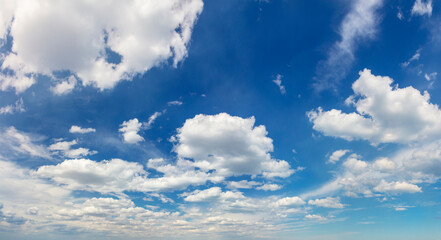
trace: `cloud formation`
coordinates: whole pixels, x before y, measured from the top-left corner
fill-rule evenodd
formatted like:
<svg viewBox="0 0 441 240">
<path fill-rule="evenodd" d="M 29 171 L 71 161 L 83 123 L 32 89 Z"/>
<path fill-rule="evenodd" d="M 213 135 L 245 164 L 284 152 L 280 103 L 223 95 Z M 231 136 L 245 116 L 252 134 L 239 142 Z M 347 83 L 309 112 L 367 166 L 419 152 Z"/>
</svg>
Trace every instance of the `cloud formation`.
<svg viewBox="0 0 441 240">
<path fill-rule="evenodd" d="M 1 64 L 0 89 L 5 90 L 12 88 L 17 92 L 22 92 L 31 86 L 35 81 L 35 75 L 41 74 L 53 77 L 53 73 L 59 71 L 68 71 L 85 85 L 91 85 L 102 90 L 112 88 L 118 82 L 122 80 L 129 80 L 135 75 L 146 71 L 153 67 L 172 59 L 174 67 L 187 56 L 187 48 L 194 24 L 202 10 L 203 4 L 202 0 L 140 1 L 87 1 L 83 0 L 71 2 L 59 1 L 40 1 L 19 0 L 17 1 L 2 1 L 0 24 L 0 38 L 5 40 L 8 35 L 12 38 L 12 49 L 3 59 Z M 72 90 L 75 84 L 73 81 L 65 81 L 57 84 L 52 90 L 57 94 L 64 94 Z M 4 70 L 12 71 L 14 75 L 4 74 Z"/>
<path fill-rule="evenodd" d="M 205 171 L 216 170 L 216 174 L 222 176 L 261 175 L 268 178 L 279 177 L 285 178 L 294 173 L 287 161 L 272 159 L 270 154 L 273 150 L 272 139 L 268 138 L 265 126 L 254 126 L 255 122 L 254 117 L 246 118 L 235 117 L 225 113 L 221 113 L 216 115 L 205 115 L 201 114 L 187 120 L 182 127 L 178 129 L 178 134 L 172 138 L 177 143 L 174 149 L 179 158 L 186 158 L 194 160 L 194 165 L 199 168 Z"/>
<path fill-rule="evenodd" d="M 331 88 L 335 88 L 341 79 L 345 78 L 355 58 L 354 53 L 357 48 L 359 43 L 364 41 L 373 39 L 375 37 L 377 30 L 377 26 L 381 19 L 377 12 L 383 6 L 383 0 L 357 0 L 351 2 L 352 5 L 349 11 L 341 23 L 339 30 L 340 40 L 336 42 L 328 52 L 328 56 L 326 60 L 319 63 L 317 67 L 316 81 L 314 85 L 315 89 L 319 91 Z"/>
<path fill-rule="evenodd" d="M 333 109 L 329 111 L 323 111 L 321 108 L 308 112 L 309 119 L 313 124 L 313 128 L 327 136 L 338 137 L 348 140 L 361 139 L 367 140 L 373 144 L 397 142 L 398 143 L 407 143 L 428 140 L 441 136 L 441 111 L 438 106 L 429 102 L 430 96 L 428 92 L 421 93 L 420 91 L 410 86 L 405 88 L 400 88 L 396 85 L 392 86 L 393 80 L 388 77 L 376 76 L 372 74 L 370 70 L 366 69 L 360 72 L 360 78 L 351 86 L 355 93 L 346 100 L 347 104 L 355 106 L 357 112 L 348 113 L 344 113 L 340 110 Z"/>
</svg>

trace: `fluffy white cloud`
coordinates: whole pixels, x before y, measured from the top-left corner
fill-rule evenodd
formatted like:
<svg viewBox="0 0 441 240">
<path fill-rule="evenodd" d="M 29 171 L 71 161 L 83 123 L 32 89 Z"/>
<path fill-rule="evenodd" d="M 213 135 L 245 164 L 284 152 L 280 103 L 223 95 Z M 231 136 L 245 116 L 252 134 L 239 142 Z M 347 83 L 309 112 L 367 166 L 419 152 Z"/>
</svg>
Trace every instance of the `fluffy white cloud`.
<svg viewBox="0 0 441 240">
<path fill-rule="evenodd" d="M 178 0 L 164 1 L 160 0 L 144 1 L 91 1 L 81 0 L 72 2 L 60 1 L 49 1 L 19 0 L 17 1 L 2 1 L 2 7 L 0 16 L 0 38 L 5 38 L 10 28 L 9 33 L 13 40 L 12 49 L 5 57 L 1 68 L 14 71 L 15 75 L 11 77 L 0 75 L 0 88 L 4 90 L 10 88 L 15 88 L 17 92 L 23 91 L 35 82 L 33 74 L 42 74 L 51 76 L 54 71 L 68 70 L 82 81 L 83 85 L 92 85 L 102 89 L 111 88 L 119 81 L 123 79 L 130 79 L 133 75 L 144 72 L 172 57 L 174 67 L 187 56 L 187 46 L 191 36 L 193 26 L 203 7 L 203 0 Z M 70 88 L 69 84 L 60 86 L 56 92 L 62 92 Z M 112 60 L 110 50 L 119 56 Z"/>
<path fill-rule="evenodd" d="M 32 156 L 44 158 L 51 158 L 49 153 L 44 146 L 34 143 L 40 140 L 36 137 L 32 137 L 26 133 L 19 131 L 14 127 L 8 127 L 5 131 L 1 133 L 0 142 L 2 145 L 0 148 L 1 151 L 4 152 L 14 151 L 15 153 L 28 154 Z"/>
<path fill-rule="evenodd" d="M 222 192 L 222 189 L 219 187 L 213 187 L 208 189 L 200 191 L 201 190 L 197 190 L 191 193 L 184 194 L 183 196 L 187 196 L 183 200 L 190 202 L 205 202 L 210 201 L 225 200 L 223 201 L 241 199 L 245 198 L 241 192 L 231 192 L 233 191 Z"/>
<path fill-rule="evenodd" d="M 163 176 L 155 178 L 149 178 L 147 173 L 143 166 L 138 163 L 115 159 L 98 162 L 86 159 L 75 159 L 73 160 L 66 160 L 56 165 L 48 165 L 39 167 L 35 172 L 34 175 L 39 177 L 48 178 L 73 190 L 79 190 L 94 191 L 102 193 L 120 193 L 127 191 L 148 192 L 181 190 L 186 188 L 191 185 L 202 185 L 209 181 L 217 183 L 224 179 L 205 172 L 195 170 L 188 161 L 179 161 L 174 165 L 168 164 L 162 159 L 150 159 L 147 165 L 147 167 L 163 173 Z"/>
<path fill-rule="evenodd" d="M 270 191 L 274 191 L 278 190 L 282 188 L 283 187 L 277 184 L 265 184 L 256 188 L 258 190 Z"/>
<path fill-rule="evenodd" d="M 76 158 L 85 157 L 89 155 L 92 155 L 97 153 L 97 151 L 90 151 L 89 149 L 83 148 L 72 149 L 72 145 L 73 146 L 78 144 L 76 140 L 71 140 L 73 141 L 59 141 L 53 144 L 48 147 L 49 150 L 54 152 L 55 153 L 60 153 L 64 156 L 70 158 Z"/>
<path fill-rule="evenodd" d="M 281 94 L 284 94 L 282 95 L 286 94 L 286 91 L 285 86 L 282 85 L 282 75 L 278 74 L 277 74 L 276 79 L 273 80 L 273 82 L 279 87 Z"/>
<path fill-rule="evenodd" d="M 244 180 L 235 182 L 234 181 L 228 182 L 227 187 L 231 189 L 250 189 L 257 185 L 259 185 L 261 184 L 255 181 L 251 181 Z"/>
<path fill-rule="evenodd" d="M 306 204 L 306 202 L 302 199 L 300 197 L 294 196 L 296 197 L 288 197 L 277 200 L 274 204 L 275 206 L 280 207 L 297 207 Z"/>
<path fill-rule="evenodd" d="M 374 188 L 374 190 L 378 192 L 395 193 L 412 193 L 421 192 L 421 188 L 414 184 L 409 183 L 405 182 L 393 182 L 389 183 L 384 180 L 382 180 L 379 185 Z"/>
<path fill-rule="evenodd" d="M 309 205 L 313 205 L 318 207 L 331 208 L 344 208 L 344 204 L 340 203 L 340 199 L 338 198 L 326 197 L 328 198 L 321 199 L 309 200 L 308 203 Z"/>
<path fill-rule="evenodd" d="M 441 111 L 438 106 L 429 102 L 430 96 L 426 91 L 423 95 L 416 89 L 410 86 L 405 88 L 400 88 L 390 85 L 394 82 L 391 78 L 372 75 L 370 70 L 366 69 L 360 73 L 360 77 L 352 86 L 355 94 L 347 99 L 347 103 L 352 104 L 356 107 L 357 113 L 343 113 L 339 110 L 333 109 L 325 112 L 320 108 L 308 113 L 309 120 L 314 124 L 313 128 L 327 136 L 340 137 L 348 140 L 359 139 L 364 139 L 369 141 L 373 144 L 392 142 L 407 143 L 417 141 L 427 140 L 441 135 Z"/>
<path fill-rule="evenodd" d="M 74 125 L 73 124 L 69 130 L 70 133 L 76 133 L 83 134 L 87 133 L 96 132 L 96 129 L 92 128 L 83 128 L 79 126 Z"/>
<path fill-rule="evenodd" d="M 131 144 L 136 144 L 144 140 L 145 139 L 138 134 L 143 124 L 139 122 L 137 118 L 135 118 L 130 120 L 122 122 L 119 132 L 122 132 L 123 136 L 124 142 Z"/>
<path fill-rule="evenodd" d="M 318 90 L 322 90 L 328 88 L 334 88 L 336 83 L 345 77 L 355 58 L 354 56 L 354 52 L 357 48 L 358 43 L 369 39 L 373 39 L 377 31 L 377 26 L 381 17 L 379 17 L 377 12 L 383 4 L 383 0 L 357 0 L 355 1 L 351 1 L 352 6 L 340 25 L 339 32 L 341 40 L 335 43 L 333 47 L 329 51 L 327 60 L 320 63 L 317 68 L 317 73 L 315 87 Z"/>
<path fill-rule="evenodd" d="M 433 7 L 432 6 L 432 0 L 428 0 L 425 2 L 424 2 L 421 0 L 416 0 L 414 3 L 414 4 L 411 11 L 412 15 L 421 15 L 421 16 L 426 14 L 430 17 L 432 14 Z"/>
<path fill-rule="evenodd" d="M 248 118 L 242 118 L 229 115 L 225 113 L 221 113 L 217 115 L 206 115 L 200 114 L 191 119 L 188 119 L 182 127 L 178 129 L 178 134 L 172 139 L 177 143 L 174 150 L 180 158 L 186 158 L 194 160 L 194 165 L 206 171 L 215 170 L 218 175 L 223 176 L 256 175 L 260 174 L 267 178 L 278 177 L 288 177 L 294 172 L 286 161 L 272 159 L 270 154 L 273 150 L 272 139 L 268 138 L 266 130 L 264 126 L 254 126 L 255 122 L 254 117 Z"/>
<path fill-rule="evenodd" d="M 61 95 L 69 93 L 75 88 L 77 81 L 75 77 L 74 76 L 70 76 L 67 80 L 61 81 L 57 83 L 56 84 L 55 86 L 51 87 L 51 91 L 56 95 Z"/>
<path fill-rule="evenodd" d="M 350 151 L 348 150 L 336 150 L 338 151 L 334 151 L 329 158 L 327 162 L 328 163 L 334 164 L 340 160 L 340 158 L 344 156 L 345 155 Z"/>
<path fill-rule="evenodd" d="M 14 105 L 7 105 L 3 107 L 0 108 L 0 114 L 12 114 L 18 112 L 23 112 L 25 111 L 22 98 L 20 98 L 20 99 L 16 101 Z"/>
</svg>

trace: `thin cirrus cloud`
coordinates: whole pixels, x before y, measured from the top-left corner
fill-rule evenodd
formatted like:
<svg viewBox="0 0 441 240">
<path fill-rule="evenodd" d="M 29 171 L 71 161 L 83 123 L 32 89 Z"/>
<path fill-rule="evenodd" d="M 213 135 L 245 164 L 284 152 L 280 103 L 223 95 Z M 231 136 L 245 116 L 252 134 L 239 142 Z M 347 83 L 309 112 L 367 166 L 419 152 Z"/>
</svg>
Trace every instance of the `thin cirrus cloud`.
<svg viewBox="0 0 441 240">
<path fill-rule="evenodd" d="M 341 23 L 339 29 L 340 40 L 335 43 L 329 50 L 327 54 L 327 59 L 320 62 L 317 67 L 317 72 L 315 78 L 314 88 L 318 91 L 321 91 L 327 89 L 335 89 L 340 81 L 345 78 L 355 59 L 355 52 L 358 47 L 359 42 L 374 39 L 377 32 L 377 27 L 381 19 L 378 13 L 383 4 L 383 0 L 357 0 L 351 2 L 352 5 L 349 11 Z"/>
<path fill-rule="evenodd" d="M 157 0 L 153 1 L 76 1 L 72 2 L 58 1 L 38 1 L 21 0 L 17 1 L 2 1 L 0 29 L 0 37 L 3 43 L 9 35 L 12 40 L 12 49 L 5 56 L 1 64 L 0 85 L 1 90 L 13 89 L 18 93 L 23 92 L 35 83 L 37 75 L 44 75 L 54 78 L 56 83 L 52 90 L 57 95 L 65 94 L 71 91 L 77 83 L 71 77 L 66 81 L 60 81 L 53 77 L 53 73 L 59 71 L 68 71 L 79 79 L 83 85 L 91 85 L 102 90 L 112 88 L 121 80 L 129 80 L 138 73 L 143 73 L 153 67 L 171 58 L 175 67 L 187 56 L 187 46 L 191 36 L 193 26 L 202 10 L 204 3 L 200 0 L 184 1 L 180 0 L 166 1 Z M 109 59 L 109 51 L 119 56 L 119 61 L 113 61 Z M 4 71 L 13 71 L 13 75 L 5 74 Z"/>
</svg>

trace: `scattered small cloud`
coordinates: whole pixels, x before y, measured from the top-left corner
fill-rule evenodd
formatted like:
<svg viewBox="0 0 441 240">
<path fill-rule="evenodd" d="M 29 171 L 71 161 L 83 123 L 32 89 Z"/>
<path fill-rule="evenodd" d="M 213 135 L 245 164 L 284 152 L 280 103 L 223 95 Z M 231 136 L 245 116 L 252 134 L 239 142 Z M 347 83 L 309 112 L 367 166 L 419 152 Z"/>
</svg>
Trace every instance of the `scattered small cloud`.
<svg viewBox="0 0 441 240">
<path fill-rule="evenodd" d="M 119 132 L 122 132 L 124 142 L 131 144 L 136 144 L 140 142 L 146 140 L 138 134 L 143 124 L 139 122 L 137 118 L 135 118 L 130 120 L 122 122 Z"/>
<path fill-rule="evenodd" d="M 96 129 L 92 128 L 83 128 L 79 126 L 74 125 L 73 124 L 69 130 L 70 133 L 77 133 L 82 134 L 96 132 Z"/>
<path fill-rule="evenodd" d="M 16 101 L 14 105 L 7 105 L 3 107 L 0 108 L 0 115 L 3 114 L 12 114 L 20 112 L 25 112 L 24 103 L 23 105 L 23 100 L 21 97 L 20 99 Z"/>
<path fill-rule="evenodd" d="M 174 100 L 176 101 L 171 101 L 166 104 L 169 106 L 179 106 L 183 104 L 183 102 L 178 100 Z"/>
<path fill-rule="evenodd" d="M 285 95 L 286 93 L 285 85 L 284 87 L 282 84 L 282 80 L 283 76 L 279 74 L 277 74 L 276 79 L 273 80 L 273 81 L 279 88 L 282 95 Z"/>
</svg>

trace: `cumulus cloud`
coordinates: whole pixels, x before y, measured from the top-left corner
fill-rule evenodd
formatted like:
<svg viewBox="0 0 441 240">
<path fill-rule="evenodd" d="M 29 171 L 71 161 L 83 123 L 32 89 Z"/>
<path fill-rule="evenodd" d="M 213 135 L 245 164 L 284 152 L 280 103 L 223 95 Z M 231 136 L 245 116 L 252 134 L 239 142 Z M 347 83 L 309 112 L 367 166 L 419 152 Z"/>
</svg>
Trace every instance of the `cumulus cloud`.
<svg viewBox="0 0 441 240">
<path fill-rule="evenodd" d="M 278 190 L 282 188 L 283 187 L 277 184 L 265 184 L 263 185 L 255 188 L 258 190 L 269 191 L 274 191 Z"/>
<path fill-rule="evenodd" d="M 86 148 L 82 148 L 72 149 L 72 145 L 73 146 L 78 144 L 76 140 L 71 140 L 73 141 L 59 141 L 49 146 L 48 149 L 54 153 L 59 153 L 66 157 L 71 158 L 76 158 L 85 157 L 89 155 L 92 155 L 97 153 L 97 151 L 90 151 L 90 150 Z"/>
<path fill-rule="evenodd" d="M 414 3 L 414 4 L 411 11 L 412 15 L 421 15 L 419 16 L 426 15 L 426 14 L 430 17 L 432 14 L 433 7 L 432 4 L 432 0 L 428 0 L 424 2 L 421 0 L 416 0 Z"/>
<path fill-rule="evenodd" d="M 272 139 L 268 138 L 265 126 L 254 126 L 255 122 L 254 117 L 246 118 L 231 116 L 225 113 L 221 113 L 217 115 L 205 115 L 201 114 L 187 120 L 182 127 L 178 129 L 178 134 L 173 138 L 176 143 L 174 150 L 178 155 L 179 158 L 186 158 L 194 160 L 194 165 L 204 171 L 215 170 L 218 175 L 223 176 L 256 175 L 261 175 L 268 178 L 279 177 L 288 177 L 294 172 L 286 161 L 272 159 L 270 154 L 273 150 Z"/>
<path fill-rule="evenodd" d="M 282 85 L 282 78 L 283 76 L 279 74 L 277 74 L 276 79 L 273 80 L 273 82 L 279 87 L 281 94 L 284 94 L 282 95 L 286 94 L 286 91 L 285 86 Z"/>
<path fill-rule="evenodd" d="M 280 207 L 297 207 L 306 204 L 306 202 L 302 199 L 300 197 L 294 196 L 296 197 L 288 197 L 277 200 L 274 204 L 275 206 Z"/>
<path fill-rule="evenodd" d="M 382 180 L 379 185 L 374 188 L 374 190 L 378 192 L 397 193 L 412 193 L 421 192 L 421 188 L 414 184 L 409 183 L 405 182 L 393 182 L 389 183 L 384 180 Z"/>
<path fill-rule="evenodd" d="M 13 114 L 19 112 L 25 112 L 24 106 L 22 98 L 20 98 L 20 99 L 16 101 L 14 105 L 7 105 L 3 107 L 0 108 L 0 114 Z"/>
<path fill-rule="evenodd" d="M 174 100 L 176 101 L 171 101 L 166 104 L 169 106 L 179 106 L 183 104 L 183 102 L 178 100 Z"/>
<path fill-rule="evenodd" d="M 383 4 L 383 0 L 358 0 L 350 2 L 352 5 L 350 10 L 344 18 L 339 29 L 341 40 L 335 43 L 328 53 L 328 58 L 324 61 L 320 62 L 317 67 L 316 82 L 313 86 L 319 91 L 329 88 L 334 88 L 337 83 L 346 76 L 355 58 L 354 53 L 358 46 L 359 42 L 361 42 L 372 39 L 375 37 L 377 30 L 377 26 L 381 18 L 377 13 Z"/>
<path fill-rule="evenodd" d="M 130 120 L 122 122 L 119 132 L 122 132 L 124 142 L 131 144 L 136 144 L 140 142 L 146 140 L 138 134 L 143 124 L 139 122 L 137 118 L 135 118 Z"/>
<path fill-rule="evenodd" d="M 187 196 L 183 200 L 190 202 L 204 202 L 211 201 L 224 200 L 224 201 L 228 200 L 232 200 L 241 199 L 245 198 L 241 192 L 231 192 L 233 191 L 222 192 L 222 189 L 219 187 L 213 187 L 208 189 L 200 191 L 201 190 L 197 190 L 191 193 L 184 194 L 183 196 Z"/>
<path fill-rule="evenodd" d="M 73 124 L 69 130 L 70 133 L 77 133 L 82 134 L 96 132 L 96 129 L 92 128 L 83 128 L 79 126 L 74 125 Z"/>
<path fill-rule="evenodd" d="M 329 208 L 344 208 L 344 204 L 340 203 L 340 199 L 338 198 L 326 197 L 328 198 L 321 199 L 309 200 L 308 203 L 309 205 L 313 205 L 318 207 Z"/>
<path fill-rule="evenodd" d="M 71 92 L 75 88 L 77 81 L 75 77 L 74 76 L 70 76 L 68 79 L 63 81 L 57 82 L 55 86 L 51 87 L 51 91 L 56 95 L 63 95 Z"/>
<path fill-rule="evenodd" d="M 356 107 L 357 112 L 349 113 L 344 113 L 340 110 L 333 109 L 329 111 L 323 111 L 321 108 L 308 112 L 309 119 L 313 124 L 314 130 L 321 132 L 325 135 L 342 138 L 347 140 L 362 139 L 367 140 L 374 144 L 395 142 L 404 143 L 427 140 L 441 135 L 441 112 L 438 106 L 429 102 L 430 96 L 428 92 L 421 93 L 420 91 L 410 86 L 405 88 L 398 88 L 398 86 L 391 86 L 393 82 L 392 78 L 373 75 L 370 70 L 366 69 L 360 73 L 360 78 L 351 86 L 355 94 L 347 99 L 346 102 Z"/>
<path fill-rule="evenodd" d="M 345 155 L 350 151 L 348 150 L 336 150 L 338 151 L 334 151 L 329 158 L 327 162 L 328 163 L 334 164 L 338 162 L 342 156 L 343 157 Z"/>
<path fill-rule="evenodd" d="M 251 181 L 243 180 L 241 181 L 236 181 L 238 182 L 232 181 L 228 182 L 227 187 L 231 189 L 250 189 L 256 186 L 261 184 L 255 181 Z"/>
<path fill-rule="evenodd" d="M 5 39 L 8 34 L 12 39 L 12 50 L 6 54 L 1 67 L 15 73 L 11 75 L 0 74 L 0 89 L 5 90 L 12 87 L 18 92 L 22 92 L 35 82 L 34 75 L 41 74 L 52 76 L 54 72 L 67 70 L 77 77 L 85 85 L 92 85 L 102 90 L 111 88 L 121 80 L 128 80 L 138 73 L 142 73 L 170 59 L 176 67 L 187 55 L 187 48 L 195 22 L 202 10 L 203 4 L 202 0 L 140 1 L 86 1 L 82 0 L 73 2 L 55 1 L 39 1 L 19 0 L 11 2 L 2 2 L 0 25 L 0 38 Z M 54 88 L 55 93 L 64 93 L 72 87 L 71 83 L 62 83 Z"/>
<path fill-rule="evenodd" d="M 143 166 L 138 163 L 115 159 L 98 162 L 86 159 L 74 159 L 72 160 L 66 160 L 56 165 L 48 165 L 42 166 L 36 170 L 34 174 L 40 177 L 49 178 L 58 183 L 64 185 L 68 188 L 74 190 L 79 190 L 94 191 L 102 193 L 121 193 L 125 191 L 145 192 L 172 191 L 186 188 L 191 185 L 201 185 L 209 181 L 217 183 L 223 180 L 223 179 L 204 172 L 195 170 L 187 161 L 179 161 L 174 165 L 166 163 L 163 159 L 153 159 L 149 160 L 147 167 L 163 174 L 161 177 L 148 177 L 148 173 Z"/>
</svg>

